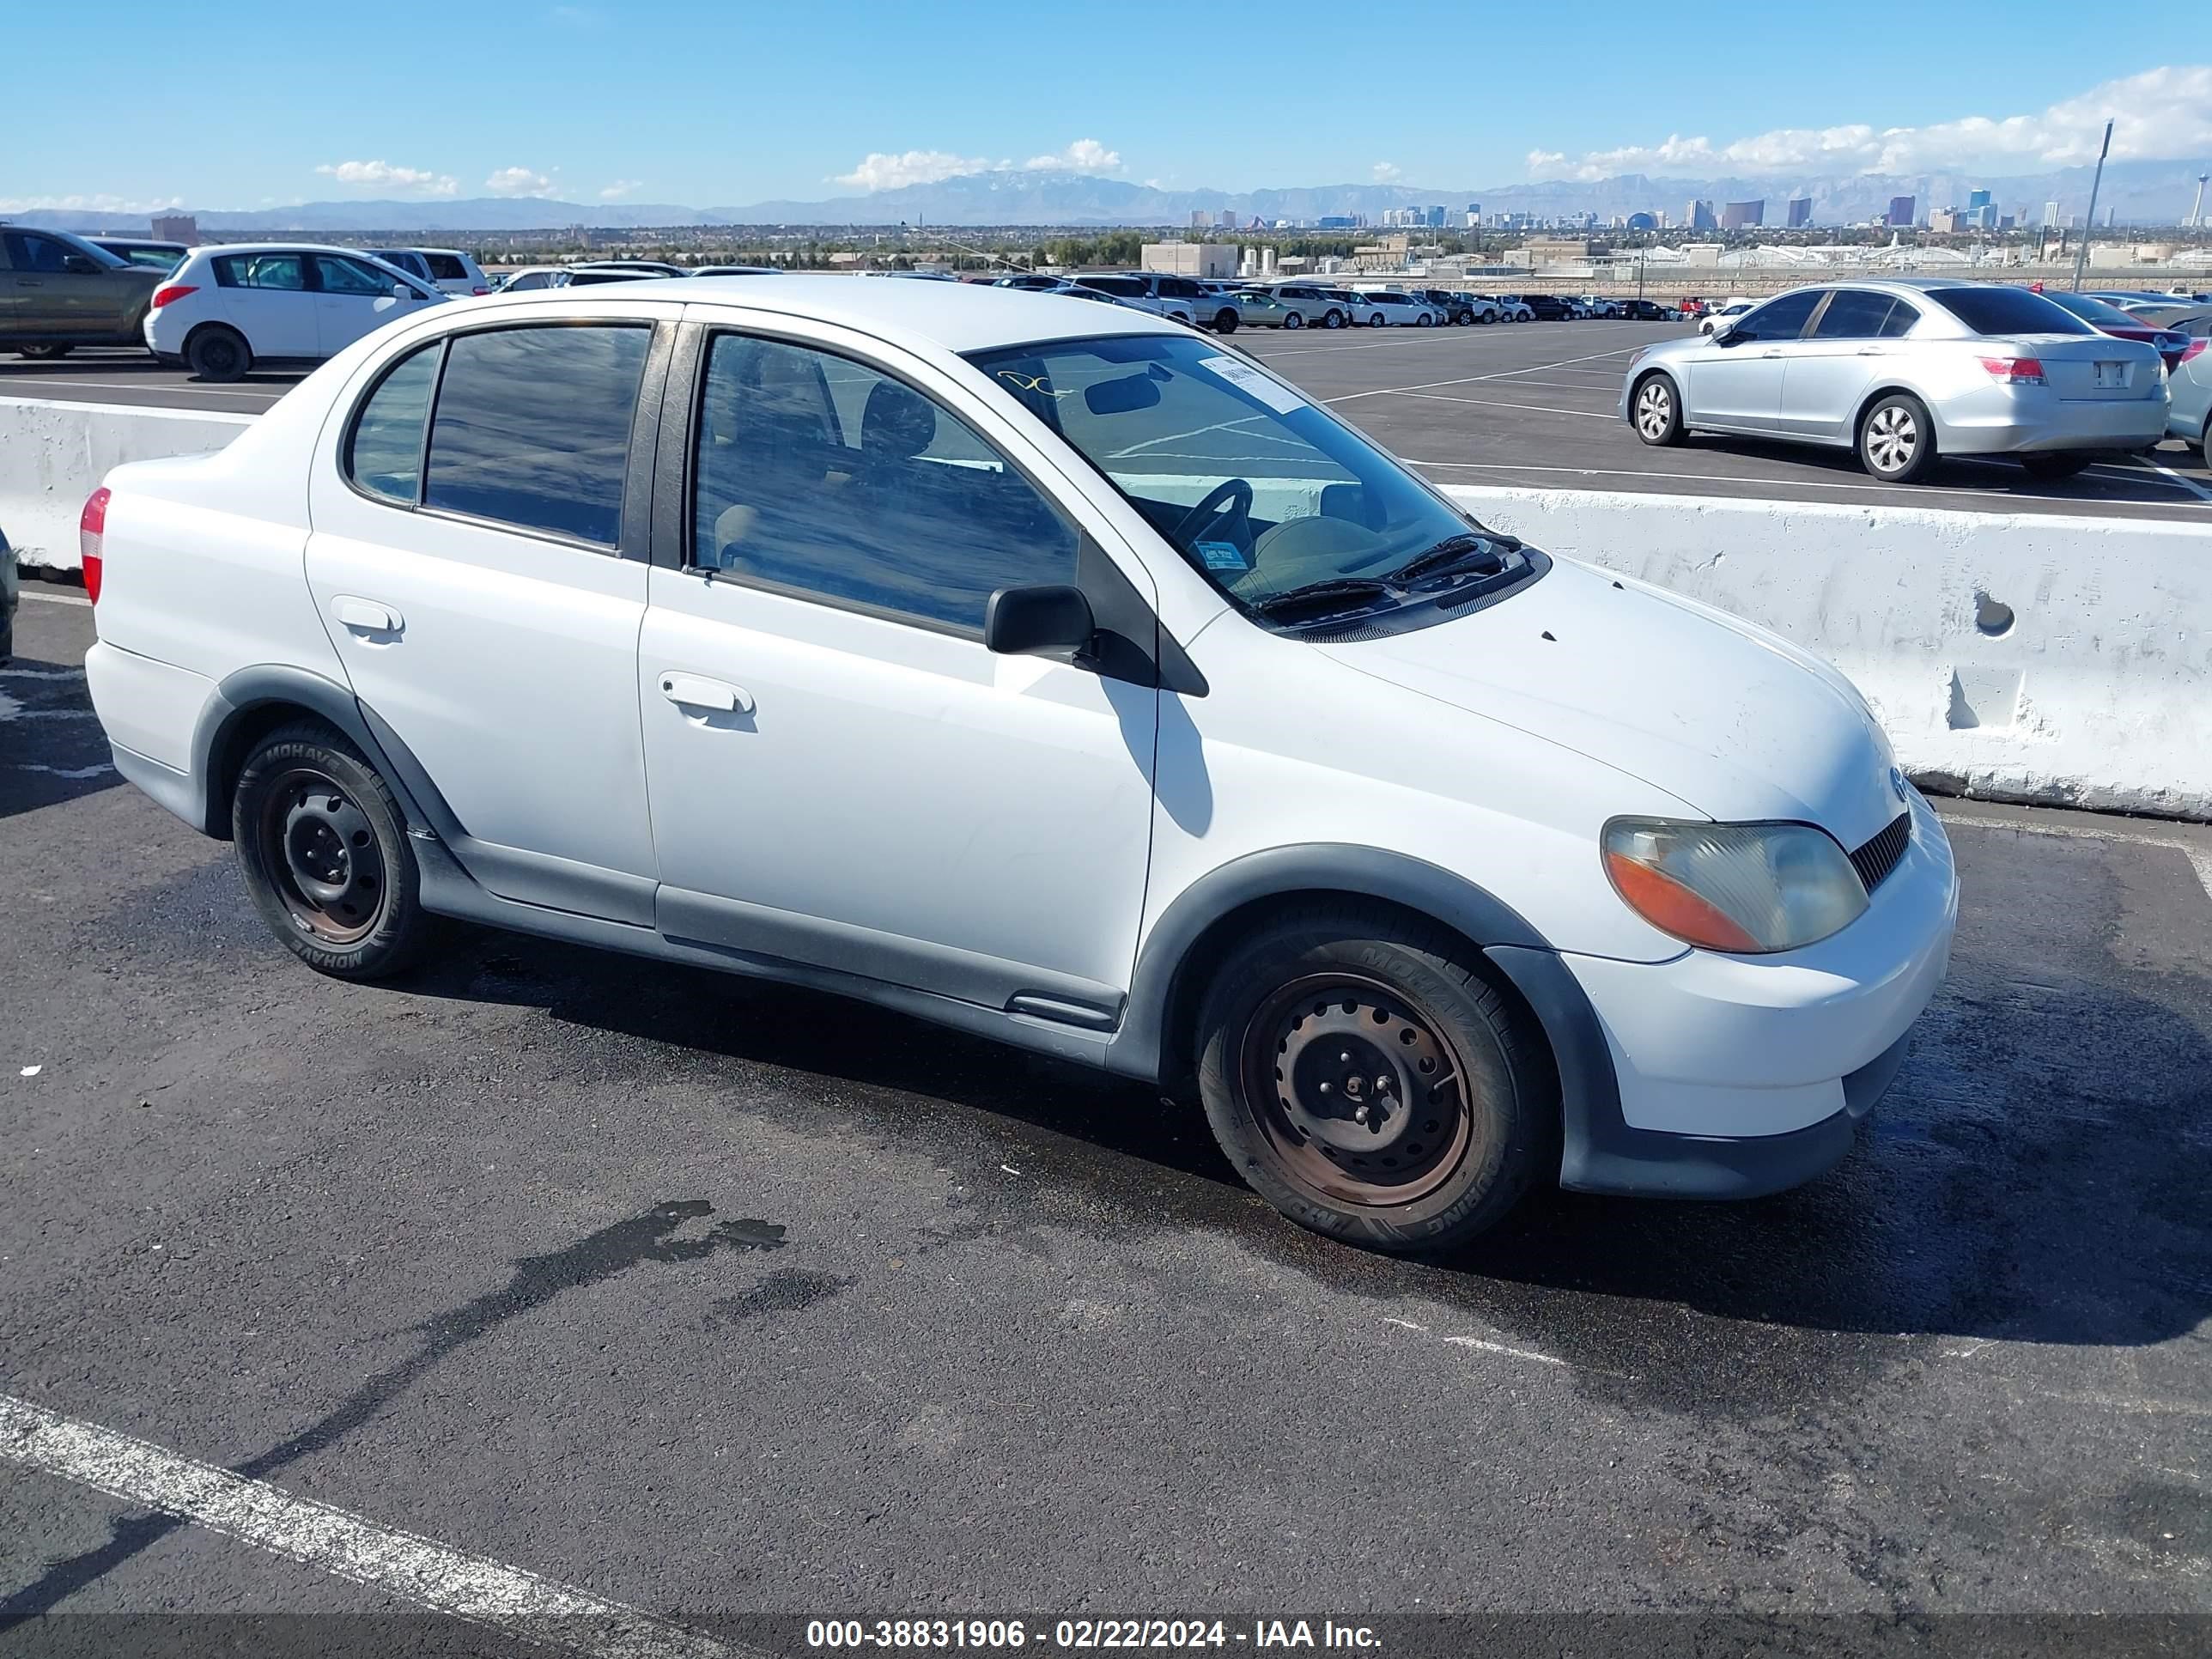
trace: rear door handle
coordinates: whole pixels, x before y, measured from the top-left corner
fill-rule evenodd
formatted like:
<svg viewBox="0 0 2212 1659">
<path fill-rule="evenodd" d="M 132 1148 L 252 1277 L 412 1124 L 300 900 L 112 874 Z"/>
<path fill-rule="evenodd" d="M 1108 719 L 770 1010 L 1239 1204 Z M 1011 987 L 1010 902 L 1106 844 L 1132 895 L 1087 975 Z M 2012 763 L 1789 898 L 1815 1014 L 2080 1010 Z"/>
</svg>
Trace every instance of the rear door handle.
<svg viewBox="0 0 2212 1659">
<path fill-rule="evenodd" d="M 660 689 L 667 700 L 679 707 L 713 713 L 751 714 L 755 707 L 751 696 L 741 688 L 715 679 L 673 671 L 664 672 L 659 678 Z"/>
<path fill-rule="evenodd" d="M 341 594 L 332 600 L 331 611 L 335 618 L 347 629 L 365 633 L 398 633 L 404 628 L 404 621 L 398 612 L 379 602 Z"/>
</svg>

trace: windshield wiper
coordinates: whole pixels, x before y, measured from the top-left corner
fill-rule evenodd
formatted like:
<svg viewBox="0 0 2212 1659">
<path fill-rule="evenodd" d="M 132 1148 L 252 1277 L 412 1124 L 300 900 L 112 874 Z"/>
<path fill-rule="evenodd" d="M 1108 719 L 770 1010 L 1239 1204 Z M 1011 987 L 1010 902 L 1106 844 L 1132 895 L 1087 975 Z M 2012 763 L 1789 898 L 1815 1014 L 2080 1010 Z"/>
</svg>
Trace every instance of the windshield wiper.
<svg viewBox="0 0 2212 1659">
<path fill-rule="evenodd" d="M 1304 584 L 1252 602 L 1249 608 L 1256 615 L 1271 616 L 1283 611 L 1334 599 L 1364 599 L 1376 601 L 1392 597 L 1391 585 L 1382 579 L 1370 577 L 1334 577 Z"/>
<path fill-rule="evenodd" d="M 1497 574 L 1504 568 L 1504 555 L 1519 550 L 1523 544 L 1510 536 L 1486 532 L 1468 532 L 1444 538 L 1390 573 L 1385 580 L 1401 585 L 1466 562 L 1472 556 L 1481 555 L 1489 562 L 1491 568 L 1486 574 Z"/>
</svg>

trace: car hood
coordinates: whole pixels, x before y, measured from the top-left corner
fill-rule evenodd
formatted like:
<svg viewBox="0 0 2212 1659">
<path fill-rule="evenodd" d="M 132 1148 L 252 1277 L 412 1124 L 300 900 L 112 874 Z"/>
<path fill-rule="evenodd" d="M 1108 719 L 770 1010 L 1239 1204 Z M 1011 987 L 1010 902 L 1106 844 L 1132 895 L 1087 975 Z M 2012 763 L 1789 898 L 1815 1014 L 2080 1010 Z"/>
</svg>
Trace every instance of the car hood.
<svg viewBox="0 0 2212 1659">
<path fill-rule="evenodd" d="M 1905 805 L 1888 744 L 1858 694 L 1839 673 L 1767 631 L 1689 599 L 1564 558 L 1545 577 L 1502 601 L 1446 623 L 1321 647 L 1345 665 L 1546 739 L 1637 778 L 1719 821 L 1795 820 L 1819 824 L 1851 849 L 1881 830 Z"/>
</svg>

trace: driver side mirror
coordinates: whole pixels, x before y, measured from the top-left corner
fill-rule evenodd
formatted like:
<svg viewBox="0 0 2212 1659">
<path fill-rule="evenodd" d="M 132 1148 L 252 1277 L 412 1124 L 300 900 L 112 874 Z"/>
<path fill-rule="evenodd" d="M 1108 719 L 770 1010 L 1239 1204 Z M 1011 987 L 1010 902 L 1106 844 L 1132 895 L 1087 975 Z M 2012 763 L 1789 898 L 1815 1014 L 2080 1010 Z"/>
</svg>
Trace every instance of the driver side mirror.
<svg viewBox="0 0 2212 1659">
<path fill-rule="evenodd" d="M 1080 588 L 1062 585 L 1041 585 L 996 590 L 987 603 L 983 635 L 986 648 L 999 654 L 1049 654 L 1064 651 L 1087 653 L 1097 631 L 1091 605 Z"/>
<path fill-rule="evenodd" d="M 1737 343 L 1753 337 L 1739 335 L 1737 322 L 1732 319 L 1716 324 L 1711 333 L 1711 341 L 1717 345 L 1724 346 Z"/>
<path fill-rule="evenodd" d="M 83 254 L 71 253 L 64 256 L 64 269 L 68 274 L 88 275 L 99 275 L 103 268 L 94 260 Z"/>
<path fill-rule="evenodd" d="M 393 298 L 402 301 L 408 301 L 415 298 L 415 290 L 405 283 L 395 283 L 392 288 L 391 292 Z"/>
</svg>

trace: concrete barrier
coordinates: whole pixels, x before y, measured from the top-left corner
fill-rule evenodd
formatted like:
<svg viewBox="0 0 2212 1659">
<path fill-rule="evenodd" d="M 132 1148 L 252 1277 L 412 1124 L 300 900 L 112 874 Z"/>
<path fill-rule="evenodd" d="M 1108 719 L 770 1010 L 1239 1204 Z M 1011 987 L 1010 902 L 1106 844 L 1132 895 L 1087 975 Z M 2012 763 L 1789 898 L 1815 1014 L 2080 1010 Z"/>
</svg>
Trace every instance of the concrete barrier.
<svg viewBox="0 0 2212 1659">
<path fill-rule="evenodd" d="M 1911 775 L 1940 793 L 2212 820 L 2212 526 L 2155 521 L 1468 486 L 1448 489 L 1488 525 L 1750 618 L 1832 662 L 1864 690 Z M 80 505 L 107 467 L 126 460 L 203 452 L 228 443 L 252 416 L 53 401 L 0 399 L 0 524 L 27 566 L 76 567 Z M 1260 511 L 1312 511 L 1317 483 L 1263 480 Z M 1204 479 L 1160 479 L 1164 495 L 1204 494 Z"/>
<path fill-rule="evenodd" d="M 74 569 L 79 563 L 77 523 L 86 497 L 109 468 L 122 462 L 203 453 L 224 447 L 252 421 L 251 416 L 56 400 L 0 398 L 0 526 L 25 567 Z"/>
<path fill-rule="evenodd" d="M 2126 520 L 1455 485 L 1448 491 L 1489 526 L 1747 617 L 1833 663 L 1866 694 L 1909 772 L 1932 790 L 1991 799 L 2212 819 L 2212 525 Z"/>
</svg>

